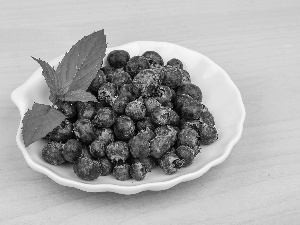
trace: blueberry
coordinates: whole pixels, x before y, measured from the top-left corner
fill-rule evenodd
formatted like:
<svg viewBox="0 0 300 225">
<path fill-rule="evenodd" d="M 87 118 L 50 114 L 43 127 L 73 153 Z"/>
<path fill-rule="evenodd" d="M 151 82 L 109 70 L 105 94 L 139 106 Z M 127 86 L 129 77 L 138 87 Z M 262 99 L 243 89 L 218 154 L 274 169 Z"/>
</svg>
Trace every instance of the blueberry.
<svg viewBox="0 0 300 225">
<path fill-rule="evenodd" d="M 108 66 L 104 66 L 106 67 L 102 67 L 101 69 L 105 75 L 106 76 L 106 80 L 107 82 L 111 82 L 115 69 L 114 67 Z"/>
<path fill-rule="evenodd" d="M 187 146 L 182 145 L 178 147 L 175 152 L 177 156 L 181 159 L 182 159 L 183 163 L 183 165 L 181 166 L 185 167 L 191 165 L 193 163 L 195 156 L 194 150 L 191 148 Z"/>
<path fill-rule="evenodd" d="M 110 128 L 100 128 L 95 130 L 96 140 L 103 141 L 106 143 L 104 144 L 108 144 L 114 141 L 114 133 L 112 129 Z"/>
<path fill-rule="evenodd" d="M 174 101 L 174 107 L 176 111 L 180 116 L 181 114 L 183 105 L 186 104 L 188 107 L 188 104 L 191 104 L 189 103 L 195 100 L 191 97 L 191 96 L 183 94 L 181 95 L 177 95 Z"/>
<path fill-rule="evenodd" d="M 134 120 L 140 120 L 144 118 L 146 114 L 146 108 L 145 106 L 142 98 L 139 98 L 127 104 L 125 111 L 126 115 L 130 117 Z"/>
<path fill-rule="evenodd" d="M 74 135 L 73 130 L 73 125 L 70 121 L 66 119 L 65 121 L 64 121 L 58 126 L 51 131 L 48 135 L 50 140 L 57 142 L 65 143 L 67 140 L 72 139 Z"/>
<path fill-rule="evenodd" d="M 111 162 L 107 157 L 102 157 L 104 158 L 101 158 L 97 161 L 100 163 L 101 167 L 101 171 L 100 176 L 106 176 L 112 173 L 113 168 L 113 164 Z"/>
<path fill-rule="evenodd" d="M 97 114 L 93 120 L 93 123 L 97 125 L 99 127 L 104 127 L 108 128 L 112 126 L 115 122 L 116 118 L 116 114 L 114 112 L 111 107 L 103 107 L 105 108 L 100 108 L 97 113 Z"/>
<path fill-rule="evenodd" d="M 122 164 L 118 164 L 114 166 L 113 171 L 113 175 L 117 180 L 126 181 L 124 180 L 129 180 L 131 178 L 129 170 L 130 170 L 130 165 L 126 163 Z"/>
<path fill-rule="evenodd" d="M 132 178 L 138 181 L 140 181 L 144 179 L 146 175 L 147 171 L 146 166 L 139 162 L 136 162 L 130 165 L 130 174 Z"/>
<path fill-rule="evenodd" d="M 139 72 L 143 70 L 151 68 L 150 67 L 150 65 L 148 61 L 145 57 L 141 56 L 134 56 L 128 61 L 126 67 L 125 67 L 126 72 L 127 72 L 134 78 Z"/>
<path fill-rule="evenodd" d="M 181 69 L 183 69 L 183 65 L 181 61 L 179 59 L 173 58 L 167 62 L 167 65 L 175 67 Z"/>
<path fill-rule="evenodd" d="M 162 169 L 165 174 L 171 175 L 177 172 L 179 168 L 181 168 L 184 162 L 174 153 L 172 152 L 168 152 L 159 159 L 159 165 L 161 169 Z"/>
<path fill-rule="evenodd" d="M 95 160 L 88 158 L 84 157 L 80 157 L 78 160 L 77 159 L 73 165 L 73 170 L 76 175 L 80 178 L 88 181 L 97 179 L 100 175 L 101 171 L 101 167 L 100 163 Z"/>
<path fill-rule="evenodd" d="M 160 126 L 156 128 L 154 132 L 155 132 L 156 136 L 164 136 L 169 137 L 170 141 L 170 145 L 172 146 L 176 143 L 177 139 L 177 136 L 179 132 L 179 129 L 177 127 L 173 127 L 169 125 L 165 125 L 167 126 Z"/>
<path fill-rule="evenodd" d="M 191 120 L 196 120 L 200 118 L 202 113 L 204 109 L 204 107 L 199 101 L 193 100 L 192 101 L 183 103 L 183 105 L 181 109 L 181 114 L 182 118 L 185 118 Z"/>
<path fill-rule="evenodd" d="M 145 117 L 145 118 L 137 122 L 137 127 L 138 131 L 145 130 L 148 128 L 153 131 L 154 131 L 154 130 L 156 127 L 151 121 L 150 117 Z"/>
<path fill-rule="evenodd" d="M 81 156 L 82 152 L 82 148 L 83 148 L 81 144 L 78 140 L 73 139 L 69 139 L 64 145 L 63 148 L 63 152 L 62 152 L 65 159 L 69 162 L 74 162 Z"/>
<path fill-rule="evenodd" d="M 159 74 L 155 73 L 152 69 L 145 69 L 147 70 L 143 70 L 136 75 L 133 80 L 133 91 L 137 96 L 141 96 L 148 97 L 153 95 L 157 87 L 161 84 L 161 80 L 160 79 Z"/>
<path fill-rule="evenodd" d="M 130 155 L 127 143 L 122 141 L 118 141 L 110 143 L 106 147 L 106 153 L 108 158 L 113 162 L 125 162 L 126 158 L 127 160 L 129 156 Z"/>
<path fill-rule="evenodd" d="M 90 144 L 93 140 L 94 142 L 95 136 L 95 130 L 93 125 L 91 121 L 87 119 L 80 119 L 76 121 L 74 125 L 74 132 L 76 136 L 79 140 L 85 144 Z"/>
<path fill-rule="evenodd" d="M 106 147 L 107 143 L 105 141 L 101 140 L 96 140 L 92 142 L 89 146 L 89 150 L 91 154 L 94 158 L 98 158 L 96 159 L 102 158 L 106 156 Z"/>
<path fill-rule="evenodd" d="M 178 146 L 184 145 L 189 147 L 193 149 L 194 148 L 200 145 L 199 138 L 199 136 L 197 132 L 193 129 L 189 128 L 184 128 L 186 129 L 182 129 L 178 134 L 178 140 L 177 142 Z"/>
<path fill-rule="evenodd" d="M 115 69 L 113 76 L 111 80 L 111 83 L 115 84 L 118 88 L 122 87 L 124 84 L 128 84 L 132 83 L 132 79 L 130 75 L 122 69 L 117 69 L 116 71 Z"/>
<path fill-rule="evenodd" d="M 212 143 L 218 139 L 218 134 L 217 130 L 214 126 L 210 126 L 204 123 L 202 123 L 201 131 L 199 132 L 200 140 L 201 144 L 208 145 Z"/>
<path fill-rule="evenodd" d="M 214 126 L 215 124 L 214 118 L 212 114 L 208 111 L 207 107 L 203 105 L 203 110 L 202 112 L 199 120 L 204 123 L 205 123 L 210 126 Z"/>
<path fill-rule="evenodd" d="M 116 85 L 112 83 L 108 82 L 104 84 L 98 89 L 98 99 L 99 101 L 103 101 L 109 104 L 111 106 L 117 97 L 118 91 L 117 85 Z"/>
<path fill-rule="evenodd" d="M 128 145 L 130 152 L 134 158 L 143 158 L 147 157 L 150 153 L 150 144 L 148 139 L 141 135 L 137 135 L 133 137 L 133 138 L 129 140 Z"/>
<path fill-rule="evenodd" d="M 185 84 L 190 84 L 191 82 L 191 78 L 189 73 L 185 70 L 181 70 L 182 76 L 182 82 L 180 82 L 184 85 Z"/>
<path fill-rule="evenodd" d="M 148 141 L 152 140 L 156 135 L 155 134 L 151 129 L 147 128 L 146 129 L 139 131 L 137 135 L 141 136 L 142 137 L 143 137 Z"/>
<path fill-rule="evenodd" d="M 170 120 L 170 109 L 166 107 L 160 106 L 162 107 L 156 107 L 152 112 L 150 117 L 152 122 L 156 125 L 161 126 L 168 124 L 169 124 Z"/>
<path fill-rule="evenodd" d="M 160 158 L 162 156 L 167 152 L 170 150 L 171 145 L 170 138 L 166 136 L 156 136 L 155 138 L 150 141 L 150 155 L 156 158 Z"/>
<path fill-rule="evenodd" d="M 180 118 L 178 114 L 173 110 L 169 108 L 169 113 L 170 117 L 169 115 L 169 120 L 168 124 L 172 125 L 173 126 L 178 126 L 180 123 Z"/>
<path fill-rule="evenodd" d="M 79 119 L 87 119 L 92 120 L 96 114 L 96 110 L 94 106 L 93 107 L 93 103 L 89 102 L 77 102 L 77 106 L 78 116 Z"/>
<path fill-rule="evenodd" d="M 143 56 L 148 60 L 151 65 L 159 64 L 159 65 L 163 66 L 164 64 L 162 57 L 156 52 L 154 51 L 147 51 L 141 56 Z"/>
<path fill-rule="evenodd" d="M 165 68 L 165 73 L 164 78 L 162 82 L 163 85 L 173 88 L 175 88 L 179 87 L 182 83 L 182 75 L 181 70 L 175 67 L 170 67 L 170 66 Z"/>
<path fill-rule="evenodd" d="M 148 97 L 150 98 L 145 98 L 144 101 L 145 107 L 146 105 L 146 115 L 151 115 L 152 111 L 157 107 L 161 106 L 161 105 L 155 97 Z"/>
<path fill-rule="evenodd" d="M 179 95 L 185 94 L 190 96 L 194 99 L 200 102 L 202 102 L 202 92 L 200 88 L 196 85 L 189 83 L 190 84 L 186 84 L 182 85 L 177 89 L 176 94 Z"/>
<path fill-rule="evenodd" d="M 173 96 L 172 90 L 171 88 L 166 86 L 165 86 L 162 85 L 158 86 L 155 92 L 155 94 L 157 101 L 161 103 L 162 105 L 166 104 L 166 103 L 171 101 Z"/>
<path fill-rule="evenodd" d="M 148 172 L 152 172 L 151 171 L 154 167 L 156 163 L 155 162 L 155 158 L 151 156 L 149 156 L 145 158 L 135 158 L 133 161 L 133 163 L 139 162 L 143 164 L 146 168 L 147 173 Z"/>
<path fill-rule="evenodd" d="M 116 137 L 120 140 L 127 141 L 132 138 L 135 134 L 135 125 L 133 121 L 130 117 L 122 115 L 116 119 L 116 121 L 114 125 L 114 132 Z"/>
<path fill-rule="evenodd" d="M 64 101 L 59 101 L 57 102 L 58 110 L 59 110 L 65 115 L 67 119 L 72 119 L 76 117 L 77 115 L 76 104 L 74 102 L 66 101 L 62 102 Z"/>
<path fill-rule="evenodd" d="M 115 68 L 120 68 L 125 67 L 130 58 L 130 56 L 128 52 L 124 50 L 114 50 L 109 53 L 107 57 L 107 62 L 108 60 L 109 65 Z"/>
<path fill-rule="evenodd" d="M 63 155 L 63 144 L 56 142 L 48 142 L 44 147 L 42 150 L 42 158 L 48 163 L 54 165 L 59 165 L 65 162 L 67 162 L 66 161 Z"/>
<path fill-rule="evenodd" d="M 88 89 L 90 92 L 97 95 L 98 91 L 98 90 L 100 87 L 101 86 L 105 83 L 106 83 L 106 76 L 102 70 L 99 70 L 96 75 L 94 79 L 92 81 Z"/>
</svg>

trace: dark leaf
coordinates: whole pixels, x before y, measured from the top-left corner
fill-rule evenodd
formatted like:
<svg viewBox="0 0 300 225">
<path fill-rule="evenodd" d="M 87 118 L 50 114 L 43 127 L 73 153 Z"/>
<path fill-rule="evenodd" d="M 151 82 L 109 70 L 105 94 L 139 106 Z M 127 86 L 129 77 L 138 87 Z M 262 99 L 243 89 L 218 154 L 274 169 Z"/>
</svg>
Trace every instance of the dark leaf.
<svg viewBox="0 0 300 225">
<path fill-rule="evenodd" d="M 74 91 L 68 92 L 60 98 L 63 101 L 83 101 L 81 102 L 93 101 L 97 102 L 97 100 L 95 96 L 90 93 L 80 89 Z"/>
<path fill-rule="evenodd" d="M 54 103 L 56 99 L 56 96 L 58 92 L 58 78 L 56 73 L 53 67 L 52 67 L 46 62 L 40 59 L 39 59 L 32 57 L 33 59 L 39 63 L 42 68 L 42 75 L 43 75 L 50 90 L 50 92 L 51 98 L 50 96 L 50 101 Z"/>
<path fill-rule="evenodd" d="M 22 122 L 23 122 L 22 134 L 25 146 L 26 147 L 38 140 L 44 137 L 56 127 L 60 125 L 62 121 L 66 118 L 64 114 L 59 111 L 48 105 L 41 104 L 37 103 L 34 103 L 32 110 L 29 110 L 26 112 Z"/>
<path fill-rule="evenodd" d="M 59 77 L 59 94 L 62 96 L 68 92 L 71 92 L 80 89 L 85 91 L 91 83 L 97 72 L 100 68 L 102 64 L 106 49 L 106 38 L 104 34 L 104 30 L 101 30 L 84 37 L 73 46 L 69 52 L 67 52 L 60 64 L 58 66 L 56 71 Z"/>
</svg>

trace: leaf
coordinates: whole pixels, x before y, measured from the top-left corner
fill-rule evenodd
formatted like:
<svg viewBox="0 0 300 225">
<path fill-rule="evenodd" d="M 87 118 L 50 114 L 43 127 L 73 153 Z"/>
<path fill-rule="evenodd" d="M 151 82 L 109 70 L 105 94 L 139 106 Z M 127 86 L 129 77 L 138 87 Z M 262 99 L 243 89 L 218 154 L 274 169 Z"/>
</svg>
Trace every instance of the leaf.
<svg viewBox="0 0 300 225">
<path fill-rule="evenodd" d="M 74 91 L 68 92 L 62 97 L 60 99 L 64 101 L 83 101 L 81 102 L 93 101 L 97 102 L 97 100 L 95 96 L 90 93 L 80 89 Z"/>
<path fill-rule="evenodd" d="M 37 103 L 34 103 L 32 110 L 28 110 L 25 114 L 25 115 L 22 121 L 23 123 L 22 134 L 25 146 L 26 147 L 38 140 L 44 137 L 56 127 L 60 125 L 62 121 L 66 118 L 64 114 L 52 107 L 51 106 Z"/>
<path fill-rule="evenodd" d="M 56 101 L 56 97 L 58 93 L 58 78 L 55 71 L 53 67 L 52 67 L 46 62 L 40 59 L 38 59 L 34 57 L 32 57 L 33 59 L 39 63 L 42 68 L 42 75 L 43 75 L 50 90 L 50 101 L 54 103 Z"/>
<path fill-rule="evenodd" d="M 80 89 L 86 91 L 92 81 L 96 75 L 102 64 L 106 49 L 106 37 L 104 34 L 104 30 L 101 30 L 84 37 L 75 44 L 66 54 L 61 62 L 58 66 L 56 72 L 58 76 L 59 80 L 59 94 L 61 97 L 68 92 L 71 92 Z"/>
</svg>

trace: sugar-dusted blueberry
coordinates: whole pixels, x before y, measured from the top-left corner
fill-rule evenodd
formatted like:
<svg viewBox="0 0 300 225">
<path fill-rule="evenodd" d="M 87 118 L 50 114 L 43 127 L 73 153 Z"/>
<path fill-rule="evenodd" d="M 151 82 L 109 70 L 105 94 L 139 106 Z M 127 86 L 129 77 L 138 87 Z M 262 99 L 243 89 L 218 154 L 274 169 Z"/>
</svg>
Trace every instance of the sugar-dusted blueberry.
<svg viewBox="0 0 300 225">
<path fill-rule="evenodd" d="M 70 139 L 64 144 L 63 148 L 63 152 L 62 152 L 65 159 L 69 162 L 74 162 L 81 156 L 82 152 L 82 148 L 83 148 L 81 144 L 78 140 L 74 139 Z"/>
<path fill-rule="evenodd" d="M 165 174 L 171 175 L 177 172 L 183 165 L 183 160 L 182 160 L 173 152 L 168 152 L 159 159 L 159 165 L 162 170 Z"/>
<path fill-rule="evenodd" d="M 178 114 L 176 113 L 178 112 L 176 112 L 170 108 L 169 109 L 169 113 L 170 115 L 168 124 L 172 125 L 173 126 L 178 126 L 180 123 L 180 118 Z"/>
<path fill-rule="evenodd" d="M 89 146 L 89 150 L 91 154 L 94 158 L 98 158 L 96 159 L 102 158 L 106 156 L 106 147 L 107 143 L 105 141 L 101 140 L 94 140 Z"/>
<path fill-rule="evenodd" d="M 186 129 L 182 129 L 178 134 L 178 139 L 177 143 L 179 147 L 180 146 L 183 145 L 188 146 L 193 149 L 195 147 L 200 145 L 199 138 L 199 136 L 197 132 L 193 129 L 189 128 L 184 128 Z"/>
<path fill-rule="evenodd" d="M 191 82 L 191 78 L 189 73 L 185 70 L 181 70 L 182 76 L 182 82 L 183 86 L 185 84 L 190 84 Z"/>
<path fill-rule="evenodd" d="M 108 60 L 109 65 L 115 68 L 120 68 L 125 67 L 130 58 L 130 56 L 128 52 L 124 50 L 114 50 L 110 52 L 107 57 L 107 62 Z"/>
<path fill-rule="evenodd" d="M 190 96 L 194 99 L 200 102 L 202 102 L 202 92 L 200 88 L 196 85 L 191 83 L 187 84 L 184 84 L 177 88 L 176 94 L 179 95 L 185 94 Z"/>
<path fill-rule="evenodd" d="M 183 69 L 183 64 L 179 59 L 173 58 L 167 62 L 167 65 L 181 69 Z"/>
<path fill-rule="evenodd" d="M 115 69 L 114 67 L 109 66 L 105 66 L 101 68 L 101 69 L 106 76 L 106 80 L 107 82 L 111 82 Z"/>
<path fill-rule="evenodd" d="M 179 128 L 168 125 L 164 126 L 160 126 L 156 128 L 154 132 L 155 132 L 156 136 L 165 136 L 170 138 L 170 145 L 172 146 L 176 143 L 177 139 L 177 136 L 179 132 Z"/>
<path fill-rule="evenodd" d="M 193 100 L 192 101 L 183 103 L 183 105 L 181 109 L 181 114 L 182 118 L 188 119 L 191 120 L 196 120 L 200 118 L 204 108 L 202 104 L 199 101 Z"/>
<path fill-rule="evenodd" d="M 119 94 L 119 96 L 124 96 L 128 97 L 130 101 L 132 101 L 136 99 L 138 97 L 136 96 L 138 95 L 134 94 L 133 89 L 133 84 L 131 83 L 129 84 L 124 84 L 124 85 L 120 87 Z"/>
<path fill-rule="evenodd" d="M 67 119 L 72 119 L 76 117 L 77 115 L 76 104 L 75 102 L 65 101 L 58 101 L 56 104 L 58 108 L 58 110 L 59 110 L 65 115 Z"/>
<path fill-rule="evenodd" d="M 181 70 L 175 67 L 167 66 L 164 71 L 164 78 L 162 82 L 163 85 L 173 88 L 175 88 L 179 87 L 182 83 L 182 75 Z"/>
<path fill-rule="evenodd" d="M 67 162 L 66 161 L 63 155 L 63 144 L 58 142 L 48 142 L 44 147 L 42 150 L 42 158 L 48 163 L 54 165 L 59 165 L 65 162 Z"/>
<path fill-rule="evenodd" d="M 155 158 L 151 156 L 149 156 L 145 158 L 134 158 L 133 163 L 139 162 L 143 164 L 146 168 L 147 173 L 148 172 L 152 172 L 151 171 L 154 167 L 156 165 Z"/>
<path fill-rule="evenodd" d="M 127 160 L 130 154 L 127 143 L 122 141 L 117 141 L 111 143 L 106 146 L 106 154 L 109 159 L 113 162 L 125 162 L 126 158 Z"/>
<path fill-rule="evenodd" d="M 97 113 L 93 120 L 93 123 L 97 125 L 96 126 L 100 127 L 104 127 L 108 128 L 112 126 L 115 122 L 116 118 L 116 114 L 115 113 L 112 109 L 111 107 L 103 107 L 105 108 L 100 108 Z"/>
<path fill-rule="evenodd" d="M 200 133 L 199 131 L 200 140 L 201 144 L 208 145 L 212 143 L 218 139 L 218 133 L 216 127 L 207 125 L 208 124 L 202 123 L 202 127 Z"/>
<path fill-rule="evenodd" d="M 135 158 L 143 158 L 147 157 L 150 153 L 150 144 L 148 139 L 147 141 L 147 138 L 143 136 L 138 134 L 129 140 L 128 145 L 131 155 Z"/>
<path fill-rule="evenodd" d="M 127 105 L 130 101 L 130 98 L 128 96 L 124 95 L 119 95 L 116 99 L 112 105 L 112 109 L 113 109 L 115 113 L 119 114 L 123 114 L 125 113 L 125 109 Z"/>
<path fill-rule="evenodd" d="M 73 129 L 73 125 L 70 121 L 66 119 L 58 126 L 51 131 L 48 135 L 50 140 L 57 142 L 65 143 L 68 140 L 73 138 L 74 136 Z"/>
<path fill-rule="evenodd" d="M 151 117 L 145 117 L 145 118 L 137 122 L 137 125 L 136 123 L 138 131 L 145 130 L 148 128 L 153 131 L 154 131 L 154 130 L 156 127 L 157 126 L 153 124 L 150 118 Z"/>
<path fill-rule="evenodd" d="M 151 115 L 152 111 L 157 107 L 161 106 L 161 105 L 158 100 L 154 97 L 148 97 L 150 98 L 145 98 L 144 101 L 144 103 L 146 107 L 146 115 Z"/>
<path fill-rule="evenodd" d="M 96 114 L 96 110 L 92 102 L 79 102 L 81 101 L 77 102 L 77 106 L 78 116 L 79 119 L 87 119 L 92 120 Z"/>
<path fill-rule="evenodd" d="M 131 118 L 127 116 L 121 115 L 123 116 L 118 117 L 114 125 L 114 132 L 116 137 L 120 140 L 127 141 L 132 138 L 135 134 L 135 124 Z"/>
<path fill-rule="evenodd" d="M 79 140 L 85 144 L 90 144 L 95 138 L 95 129 L 92 123 L 89 119 L 80 119 L 76 121 L 74 125 L 74 132 L 76 136 Z"/>
<path fill-rule="evenodd" d="M 212 114 L 209 111 L 207 107 L 203 105 L 203 109 L 199 120 L 204 123 L 205 123 L 210 126 L 214 126 L 215 124 L 214 118 Z"/>
<path fill-rule="evenodd" d="M 108 144 L 114 141 L 114 133 L 112 129 L 110 128 L 99 128 L 95 130 L 96 140 L 103 141 L 106 143 L 104 144 Z"/>
<path fill-rule="evenodd" d="M 118 180 L 122 181 L 129 180 L 131 177 L 129 169 L 130 171 L 130 165 L 126 163 L 122 163 L 124 164 L 118 164 L 114 166 L 113 171 L 113 176 Z"/>
<path fill-rule="evenodd" d="M 164 62 L 162 58 L 157 52 L 153 51 L 147 51 L 141 56 L 143 56 L 148 60 L 151 65 L 159 64 L 159 65 L 163 66 L 164 64 Z"/>
<path fill-rule="evenodd" d="M 146 69 L 141 71 L 134 77 L 133 82 L 133 92 L 138 96 L 148 97 L 153 95 L 157 87 L 161 84 L 161 80 L 159 74 L 155 73 L 154 70 L 150 69 Z"/>
<path fill-rule="evenodd" d="M 132 178 L 138 181 L 140 181 L 144 179 L 147 173 L 147 170 L 145 165 L 139 162 L 136 162 L 130 165 L 130 174 Z"/>
<path fill-rule="evenodd" d="M 132 79 L 130 75 L 121 68 L 122 69 L 116 69 L 114 72 L 113 76 L 111 80 L 111 83 L 115 84 L 118 88 L 122 87 L 124 84 L 128 84 L 132 83 Z"/>
<path fill-rule="evenodd" d="M 195 157 L 195 153 L 193 149 L 187 146 L 183 145 L 179 146 L 175 151 L 176 155 L 183 161 L 183 165 L 181 166 L 185 167 L 191 165 L 193 162 Z"/>
<path fill-rule="evenodd" d="M 170 87 L 162 85 L 161 85 L 159 86 L 158 86 L 155 92 L 155 96 L 157 100 L 158 101 L 163 105 L 167 103 L 167 102 L 171 102 L 172 98 L 173 95 L 172 90 Z"/>
<path fill-rule="evenodd" d="M 98 97 L 99 101 L 103 101 L 109 104 L 111 106 L 117 97 L 118 92 L 118 88 L 117 85 L 113 84 L 114 83 L 106 82 L 108 83 L 104 83 L 98 90 Z"/>
<path fill-rule="evenodd" d="M 130 58 L 126 65 L 125 70 L 134 78 L 139 72 L 143 70 L 151 68 L 150 67 L 150 65 L 148 61 L 145 57 L 141 56 L 135 56 L 131 58 Z"/>
<path fill-rule="evenodd" d="M 174 107 L 176 111 L 180 116 L 181 114 L 182 108 L 184 104 L 188 104 L 194 100 L 191 96 L 183 94 L 181 95 L 177 95 L 174 101 Z"/>
<path fill-rule="evenodd" d="M 171 146 L 170 138 L 166 136 L 156 136 L 155 138 L 150 141 L 150 155 L 156 158 L 160 158 L 162 156 L 167 152 L 168 152 Z"/>
<path fill-rule="evenodd" d="M 160 106 L 162 107 L 156 107 L 152 112 L 150 117 L 152 122 L 156 125 L 158 125 L 162 126 L 168 124 L 169 124 L 170 120 L 170 109 L 166 107 Z"/>
<path fill-rule="evenodd" d="M 145 106 L 142 98 L 139 98 L 127 104 L 125 111 L 126 115 L 130 117 L 134 120 L 140 120 L 144 118 L 146 114 L 146 108 Z"/>
<path fill-rule="evenodd" d="M 81 158 L 77 159 L 73 165 L 73 170 L 76 175 L 80 178 L 86 180 L 93 180 L 97 179 L 100 175 L 101 171 L 101 167 L 100 163 L 95 160 L 85 157 L 79 157 Z"/>
<path fill-rule="evenodd" d="M 103 157 L 103 158 L 98 159 L 99 164 L 100 162 L 101 167 L 101 171 L 100 176 L 106 176 L 112 173 L 113 168 L 113 164 L 112 163 L 107 157 Z"/>
</svg>

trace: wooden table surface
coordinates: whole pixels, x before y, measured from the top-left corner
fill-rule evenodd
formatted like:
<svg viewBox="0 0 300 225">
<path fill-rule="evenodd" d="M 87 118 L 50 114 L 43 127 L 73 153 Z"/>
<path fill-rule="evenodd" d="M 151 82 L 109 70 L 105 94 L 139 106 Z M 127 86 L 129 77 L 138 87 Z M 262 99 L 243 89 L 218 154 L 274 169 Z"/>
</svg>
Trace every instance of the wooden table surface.
<svg viewBox="0 0 300 225">
<path fill-rule="evenodd" d="M 275 1 L 267 0 L 192 1 L 84 1 L 72 0 L 68 1 L 2 0 L 0 10 L 0 141 L 0 224 L 180 224 L 300 224 L 300 61 L 300 0 Z M 203 53 L 222 67 L 230 76 L 241 92 L 247 114 L 241 139 L 234 147 L 225 162 L 213 168 L 196 180 L 180 184 L 168 190 L 157 192 L 148 191 L 129 196 L 112 193 L 89 193 L 59 185 L 46 176 L 31 169 L 26 163 L 21 152 L 16 145 L 15 138 L 20 116 L 10 97 L 11 92 L 26 80 L 39 66 L 29 56 L 36 56 L 46 60 L 50 60 L 64 53 L 81 37 L 104 27 L 109 47 L 137 40 L 148 40 L 172 42 Z"/>
</svg>

